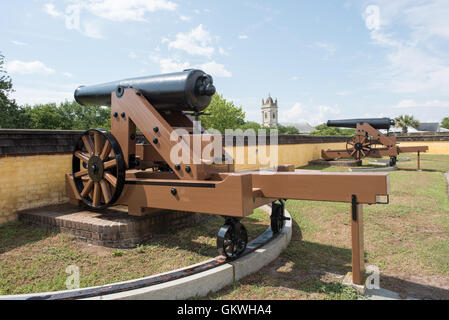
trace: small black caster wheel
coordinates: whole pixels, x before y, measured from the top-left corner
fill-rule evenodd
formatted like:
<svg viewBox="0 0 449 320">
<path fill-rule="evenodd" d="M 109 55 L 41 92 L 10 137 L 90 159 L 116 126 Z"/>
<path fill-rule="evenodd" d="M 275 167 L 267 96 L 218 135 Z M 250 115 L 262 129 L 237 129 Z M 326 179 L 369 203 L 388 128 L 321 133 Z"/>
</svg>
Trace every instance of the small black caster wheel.
<svg viewBox="0 0 449 320">
<path fill-rule="evenodd" d="M 389 165 L 392 167 L 396 166 L 397 162 L 397 157 L 391 157 L 390 160 Z"/>
<path fill-rule="evenodd" d="M 285 217 L 285 200 L 282 199 L 278 201 L 273 203 L 272 204 L 271 225 L 271 227 L 273 234 L 277 234 L 283 230 L 285 223 L 286 220 L 290 220 L 291 219 Z"/>
<path fill-rule="evenodd" d="M 218 233 L 217 242 L 217 247 L 220 255 L 224 256 L 228 260 L 234 260 L 240 257 L 244 252 L 246 248 L 248 241 L 248 237 L 246 228 L 238 220 L 232 219 L 228 219 L 225 223 L 220 229 Z"/>
</svg>

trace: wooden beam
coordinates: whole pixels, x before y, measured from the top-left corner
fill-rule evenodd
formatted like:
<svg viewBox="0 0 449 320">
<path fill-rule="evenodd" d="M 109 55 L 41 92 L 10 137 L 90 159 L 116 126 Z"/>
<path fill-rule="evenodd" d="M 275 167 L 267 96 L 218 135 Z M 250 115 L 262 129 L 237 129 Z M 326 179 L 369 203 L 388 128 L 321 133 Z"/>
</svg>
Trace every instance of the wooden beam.
<svg viewBox="0 0 449 320">
<path fill-rule="evenodd" d="M 363 215 L 363 205 L 357 202 L 357 198 L 354 194 L 352 197 L 351 212 L 351 226 L 352 248 L 352 275 L 353 283 L 359 285 L 363 285 L 364 283 L 365 270 L 364 257 L 364 238 Z"/>
<path fill-rule="evenodd" d="M 303 200 L 341 202 L 351 203 L 351 195 L 356 195 L 359 203 L 364 204 L 374 204 L 378 203 L 378 196 L 385 196 L 389 195 L 389 175 L 386 173 L 339 173 L 317 172 L 287 172 L 269 173 L 261 172 L 252 174 L 252 188 L 261 189 L 265 198 Z"/>
</svg>

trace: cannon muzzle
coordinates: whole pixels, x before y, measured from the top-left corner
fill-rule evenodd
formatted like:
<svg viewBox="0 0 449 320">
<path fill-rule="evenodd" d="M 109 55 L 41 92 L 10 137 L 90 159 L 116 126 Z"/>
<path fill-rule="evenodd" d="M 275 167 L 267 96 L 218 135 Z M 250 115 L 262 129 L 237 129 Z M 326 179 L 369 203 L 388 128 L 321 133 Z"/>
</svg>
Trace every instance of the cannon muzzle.
<svg viewBox="0 0 449 320">
<path fill-rule="evenodd" d="M 111 93 L 115 91 L 119 98 L 126 88 L 133 88 L 139 90 L 157 110 L 186 111 L 200 112 L 208 107 L 216 90 L 214 86 L 212 77 L 200 70 L 186 70 L 182 72 L 129 79 L 91 86 L 81 86 L 77 88 L 74 94 L 76 102 L 82 105 L 111 105 Z"/>
<path fill-rule="evenodd" d="M 395 125 L 395 120 L 388 118 L 374 118 L 369 119 L 360 119 L 338 120 L 329 120 L 327 124 L 328 127 L 349 128 L 357 128 L 357 124 L 361 124 L 366 123 L 370 125 L 374 128 L 378 130 L 381 129 L 390 129 L 390 127 Z"/>
</svg>

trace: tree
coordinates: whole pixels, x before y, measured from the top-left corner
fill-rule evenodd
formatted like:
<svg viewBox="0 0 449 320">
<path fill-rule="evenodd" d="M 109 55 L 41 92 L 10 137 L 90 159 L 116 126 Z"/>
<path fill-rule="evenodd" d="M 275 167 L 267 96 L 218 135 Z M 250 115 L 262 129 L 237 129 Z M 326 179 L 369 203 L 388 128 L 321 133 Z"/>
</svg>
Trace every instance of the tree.
<svg viewBox="0 0 449 320">
<path fill-rule="evenodd" d="M 448 129 L 449 129 L 449 117 L 445 117 L 447 118 L 444 118 L 442 122 L 441 127 Z"/>
<path fill-rule="evenodd" d="M 280 135 L 296 135 L 300 134 L 299 130 L 296 127 L 292 126 L 285 126 L 279 125 L 278 128 L 277 128 Z"/>
<path fill-rule="evenodd" d="M 402 128 L 402 132 L 403 134 L 407 134 L 408 132 L 408 127 L 412 127 L 415 128 L 419 127 L 420 124 L 418 120 L 414 119 L 414 117 L 410 115 L 401 115 L 395 119 L 396 121 L 396 126 Z"/>
<path fill-rule="evenodd" d="M 325 124 L 324 124 L 317 126 L 315 131 L 311 132 L 310 135 L 317 136 L 351 136 L 355 135 L 355 129 L 345 129 L 333 127 L 329 127 Z"/>
<path fill-rule="evenodd" d="M 111 110 L 110 106 L 106 107 L 99 106 L 93 105 L 82 106 L 74 101 L 70 102 L 66 101 L 60 104 L 59 110 L 63 118 L 62 123 L 62 129 L 83 130 L 87 130 L 93 128 L 110 129 L 110 118 Z"/>
<path fill-rule="evenodd" d="M 54 102 L 49 104 L 41 104 L 33 106 L 25 106 L 25 112 L 30 121 L 30 128 L 35 129 L 47 129 L 49 130 L 64 129 L 62 125 L 63 121 L 63 118 L 60 112 L 58 112 L 58 107 Z"/>
<path fill-rule="evenodd" d="M 240 128 L 245 125 L 245 114 L 241 107 L 236 107 L 233 102 L 225 100 L 222 95 L 215 94 L 212 99 L 211 103 L 208 108 L 203 112 L 211 114 L 209 115 L 205 115 L 200 117 L 202 125 L 205 129 L 214 129 L 224 133 L 226 129 L 236 129 Z"/>
<path fill-rule="evenodd" d="M 257 134 L 258 130 L 262 129 L 261 125 L 259 123 L 255 122 L 245 122 L 244 124 L 239 127 L 241 129 L 245 131 L 246 130 L 251 129 L 255 131 Z"/>
<path fill-rule="evenodd" d="M 22 108 L 23 114 L 21 115 L 23 126 L 17 126 L 17 128 L 39 129 L 56 130 L 86 130 L 94 128 L 110 129 L 110 107 L 92 106 L 82 106 L 74 101 L 66 101 L 57 105 L 55 103 L 43 104 L 31 106 L 27 105 Z"/>
<path fill-rule="evenodd" d="M 0 128 L 15 128 L 18 123 L 20 123 L 20 116 L 21 112 L 14 99 L 10 99 L 9 94 L 13 92 L 13 87 L 12 80 L 4 69 L 4 57 L 0 52 Z"/>
</svg>

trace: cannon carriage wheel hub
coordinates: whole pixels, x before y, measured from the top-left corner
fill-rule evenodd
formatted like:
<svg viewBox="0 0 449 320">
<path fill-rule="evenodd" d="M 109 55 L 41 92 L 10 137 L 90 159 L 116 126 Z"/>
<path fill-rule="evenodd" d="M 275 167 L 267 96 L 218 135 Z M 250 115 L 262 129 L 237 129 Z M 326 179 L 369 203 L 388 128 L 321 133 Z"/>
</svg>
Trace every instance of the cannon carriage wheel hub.
<svg viewBox="0 0 449 320">
<path fill-rule="evenodd" d="M 103 162 L 99 156 L 95 155 L 89 159 L 87 166 L 88 168 L 88 173 L 91 180 L 95 182 L 99 182 L 103 179 L 104 171 L 104 166 Z"/>
</svg>

